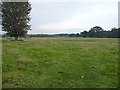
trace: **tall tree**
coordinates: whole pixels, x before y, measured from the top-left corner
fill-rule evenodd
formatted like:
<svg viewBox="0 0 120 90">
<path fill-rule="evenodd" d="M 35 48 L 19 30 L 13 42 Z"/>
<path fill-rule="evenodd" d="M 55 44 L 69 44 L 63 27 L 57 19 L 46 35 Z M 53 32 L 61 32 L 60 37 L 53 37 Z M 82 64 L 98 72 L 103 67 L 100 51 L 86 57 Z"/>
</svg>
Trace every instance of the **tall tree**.
<svg viewBox="0 0 120 90">
<path fill-rule="evenodd" d="M 89 32 L 90 37 L 99 37 L 97 38 L 103 37 L 101 35 L 104 30 L 99 26 L 94 26 L 96 27 L 91 28 Z"/>
<path fill-rule="evenodd" d="M 29 25 L 30 18 L 30 14 L 29 16 L 31 9 L 31 4 L 28 2 L 2 2 L 2 31 L 8 32 L 6 34 L 10 36 L 11 37 L 15 37 L 15 40 L 18 40 L 18 37 L 25 37 L 26 33 L 27 35 L 28 30 L 30 30 L 30 23 Z"/>
<path fill-rule="evenodd" d="M 1 1 L 0 3 L 0 24 L 1 26 L 2 16 L 2 12 L 1 14 L 2 6 Z"/>
</svg>

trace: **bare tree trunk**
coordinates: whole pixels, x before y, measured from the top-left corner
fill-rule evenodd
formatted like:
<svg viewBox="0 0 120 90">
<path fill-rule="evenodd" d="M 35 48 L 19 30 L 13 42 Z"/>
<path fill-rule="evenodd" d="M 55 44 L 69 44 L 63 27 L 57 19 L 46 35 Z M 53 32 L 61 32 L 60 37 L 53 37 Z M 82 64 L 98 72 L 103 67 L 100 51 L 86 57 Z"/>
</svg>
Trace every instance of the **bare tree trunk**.
<svg viewBox="0 0 120 90">
<path fill-rule="evenodd" d="M 15 37 L 15 41 L 19 40 L 18 39 L 18 37 Z"/>
</svg>

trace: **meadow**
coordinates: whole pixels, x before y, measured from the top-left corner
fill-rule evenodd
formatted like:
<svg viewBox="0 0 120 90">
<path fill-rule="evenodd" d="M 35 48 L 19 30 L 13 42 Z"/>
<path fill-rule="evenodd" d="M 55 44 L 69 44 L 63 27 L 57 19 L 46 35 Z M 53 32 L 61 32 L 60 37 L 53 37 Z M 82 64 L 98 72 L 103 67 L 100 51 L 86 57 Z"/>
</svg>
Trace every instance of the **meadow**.
<svg viewBox="0 0 120 90">
<path fill-rule="evenodd" d="M 118 84 L 118 39 L 114 38 L 76 38 L 67 38 L 58 37 L 54 38 L 28 38 L 23 40 L 25 41 L 11 41 L 8 39 L 4 38 L 2 41 L 2 80 L 3 88 L 116 88 Z"/>
</svg>

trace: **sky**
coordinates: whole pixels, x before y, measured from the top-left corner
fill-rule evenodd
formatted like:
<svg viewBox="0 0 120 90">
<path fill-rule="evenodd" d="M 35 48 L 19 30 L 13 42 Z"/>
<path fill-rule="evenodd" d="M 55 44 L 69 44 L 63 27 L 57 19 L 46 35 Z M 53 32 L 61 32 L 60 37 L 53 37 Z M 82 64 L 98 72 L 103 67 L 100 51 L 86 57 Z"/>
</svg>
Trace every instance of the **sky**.
<svg viewBox="0 0 120 90">
<path fill-rule="evenodd" d="M 96 26 L 101 26 L 103 29 L 108 30 L 109 30 L 114 27 L 118 27 L 118 1 L 120 0 L 29 0 L 32 6 L 31 16 L 31 22 L 30 20 L 31 28 L 32 30 L 27 33 L 32 34 L 46 34 L 65 33 L 79 33 L 85 30 L 88 31 L 93 27 Z"/>
<path fill-rule="evenodd" d="M 32 30 L 28 33 L 41 33 L 45 34 L 45 33 L 49 34 L 60 33 L 77 33 L 81 32 L 85 30 L 87 31 L 91 28 L 95 26 L 101 26 L 103 29 L 108 30 L 109 30 L 114 27 L 118 27 L 118 1 L 116 0 L 78 0 L 35 0 L 30 0 L 30 1 L 32 5 L 31 20 Z"/>
</svg>

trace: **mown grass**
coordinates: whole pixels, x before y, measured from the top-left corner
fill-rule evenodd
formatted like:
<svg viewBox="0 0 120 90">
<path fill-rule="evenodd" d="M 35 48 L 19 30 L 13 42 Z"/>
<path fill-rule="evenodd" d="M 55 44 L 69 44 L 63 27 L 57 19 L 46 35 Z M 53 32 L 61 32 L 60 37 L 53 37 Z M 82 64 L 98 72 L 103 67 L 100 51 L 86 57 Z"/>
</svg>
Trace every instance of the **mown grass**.
<svg viewBox="0 0 120 90">
<path fill-rule="evenodd" d="M 3 65 L 2 70 L 3 77 L 2 75 L 3 80 L 2 85 L 3 83 L 3 88 L 113 88 L 117 87 L 118 81 L 118 40 L 116 39 L 110 39 L 102 38 L 104 39 L 98 38 L 46 38 L 28 38 L 30 39 L 26 39 L 22 42 L 18 41 L 11 41 L 7 39 L 3 39 L 2 42 L 2 61 Z"/>
</svg>

